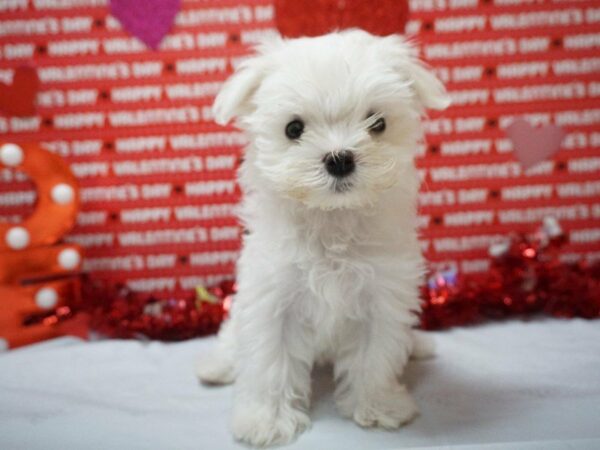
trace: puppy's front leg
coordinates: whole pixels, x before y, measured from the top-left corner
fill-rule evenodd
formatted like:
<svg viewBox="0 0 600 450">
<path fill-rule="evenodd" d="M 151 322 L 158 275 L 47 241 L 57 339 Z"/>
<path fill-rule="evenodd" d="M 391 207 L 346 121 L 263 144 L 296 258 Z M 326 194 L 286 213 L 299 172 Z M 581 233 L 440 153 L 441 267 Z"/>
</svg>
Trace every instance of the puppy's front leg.
<svg viewBox="0 0 600 450">
<path fill-rule="evenodd" d="M 371 303 L 370 314 L 362 321 L 353 323 L 347 334 L 347 338 L 336 358 L 335 365 L 335 373 L 337 382 L 336 393 L 336 400 L 338 408 L 343 415 L 351 418 L 361 426 L 369 427 L 376 426 L 389 429 L 397 428 L 413 419 L 418 413 L 417 407 L 405 386 L 399 383 L 398 379 L 412 351 L 413 340 L 411 326 L 414 319 L 411 313 L 404 308 L 388 293 L 382 293 L 378 298 L 374 298 Z"/>
<path fill-rule="evenodd" d="M 238 372 L 236 377 L 233 416 L 233 433 L 237 439 L 255 446 L 263 446 L 289 443 L 299 433 L 310 425 L 310 420 L 307 414 L 310 391 L 310 374 L 313 356 L 310 334 L 294 313 L 292 303 L 288 307 L 282 306 L 290 301 L 291 294 L 287 290 L 286 286 L 282 284 L 264 296 L 244 303 L 237 311 L 238 335 Z M 240 287 L 240 295 L 244 293 Z"/>
</svg>

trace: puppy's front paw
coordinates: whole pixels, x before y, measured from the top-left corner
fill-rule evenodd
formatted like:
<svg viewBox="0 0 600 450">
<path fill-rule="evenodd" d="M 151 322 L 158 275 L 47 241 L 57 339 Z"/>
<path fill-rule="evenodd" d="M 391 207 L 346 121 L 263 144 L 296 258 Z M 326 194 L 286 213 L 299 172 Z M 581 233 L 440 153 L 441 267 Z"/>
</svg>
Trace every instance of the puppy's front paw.
<svg viewBox="0 0 600 450">
<path fill-rule="evenodd" d="M 394 389 L 382 391 L 363 400 L 356 405 L 353 416 L 354 421 L 361 426 L 366 427 L 379 427 L 387 429 L 396 429 L 412 420 L 418 413 L 417 406 L 404 386 L 398 385 L 393 388 Z"/>
<path fill-rule="evenodd" d="M 236 405 L 234 409 L 233 426 L 233 433 L 236 439 L 256 447 L 263 447 L 273 445 L 283 445 L 292 442 L 296 436 L 310 426 L 310 420 L 307 414 L 288 405 L 281 405 L 277 407 L 260 404 L 245 403 L 240 405 Z"/>
</svg>

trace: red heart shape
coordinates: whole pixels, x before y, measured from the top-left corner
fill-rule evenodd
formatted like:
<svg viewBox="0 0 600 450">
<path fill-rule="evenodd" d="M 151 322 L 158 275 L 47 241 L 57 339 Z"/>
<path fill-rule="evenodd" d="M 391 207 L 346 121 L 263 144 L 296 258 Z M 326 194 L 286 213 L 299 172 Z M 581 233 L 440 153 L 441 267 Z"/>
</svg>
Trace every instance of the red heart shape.
<svg viewBox="0 0 600 450">
<path fill-rule="evenodd" d="M 275 0 L 276 16 L 276 24 L 281 34 L 288 37 L 316 36 L 340 29 L 357 27 L 377 35 L 386 35 L 398 33 L 403 33 L 409 15 L 408 4 L 407 0 L 385 0 L 374 2 L 360 0 Z"/>
<path fill-rule="evenodd" d="M 29 67 L 19 67 L 14 71 L 13 81 L 11 85 L 0 84 L 0 110 L 9 115 L 18 116 L 31 116 L 36 114 L 36 99 L 40 83 L 36 69 Z"/>
<path fill-rule="evenodd" d="M 513 152 L 523 168 L 526 170 L 549 158 L 559 150 L 566 133 L 563 129 L 555 125 L 550 125 L 536 128 L 532 126 L 525 119 L 517 119 L 506 128 L 506 134 L 513 143 Z"/>
</svg>

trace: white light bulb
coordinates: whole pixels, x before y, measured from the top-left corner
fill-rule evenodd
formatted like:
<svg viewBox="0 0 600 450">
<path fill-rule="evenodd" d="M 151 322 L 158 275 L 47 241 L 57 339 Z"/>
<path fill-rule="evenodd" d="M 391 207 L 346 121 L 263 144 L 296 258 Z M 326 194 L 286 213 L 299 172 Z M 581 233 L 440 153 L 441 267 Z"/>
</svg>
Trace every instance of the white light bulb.
<svg viewBox="0 0 600 450">
<path fill-rule="evenodd" d="M 0 147 L 0 162 L 6 166 L 11 167 L 15 167 L 19 165 L 23 162 L 24 158 L 24 153 L 21 147 L 15 144 L 11 143 L 7 143 Z"/>
<path fill-rule="evenodd" d="M 6 242 L 9 247 L 14 250 L 20 250 L 25 248 L 29 245 L 30 241 L 30 237 L 29 233 L 25 228 L 17 226 L 17 227 L 10 228 L 6 234 L 5 239 Z"/>
<path fill-rule="evenodd" d="M 55 289 L 49 288 L 42 288 L 36 293 L 35 298 L 35 302 L 37 306 L 43 309 L 50 309 L 56 306 L 58 299 L 58 295 Z"/>
<path fill-rule="evenodd" d="M 74 197 L 74 192 L 73 188 L 69 185 L 64 183 L 61 183 L 54 186 L 51 191 L 51 197 L 54 202 L 60 204 L 67 204 L 73 201 Z"/>
<path fill-rule="evenodd" d="M 61 268 L 68 270 L 72 270 L 76 268 L 80 264 L 81 258 L 80 253 L 73 249 L 65 249 L 59 253 L 58 258 L 58 262 Z"/>
</svg>

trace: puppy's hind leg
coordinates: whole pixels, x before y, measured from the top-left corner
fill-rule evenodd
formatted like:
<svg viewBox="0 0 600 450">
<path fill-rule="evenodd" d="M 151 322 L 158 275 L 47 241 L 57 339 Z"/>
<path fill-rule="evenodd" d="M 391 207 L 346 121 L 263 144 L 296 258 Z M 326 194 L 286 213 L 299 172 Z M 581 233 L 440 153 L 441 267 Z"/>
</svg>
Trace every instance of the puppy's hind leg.
<svg viewBox="0 0 600 450">
<path fill-rule="evenodd" d="M 214 385 L 224 385 L 233 383 L 234 379 L 235 332 L 232 317 L 222 324 L 218 336 L 218 340 L 216 348 L 206 355 L 201 358 L 196 367 L 196 373 L 200 381 L 205 384 Z"/>
</svg>

